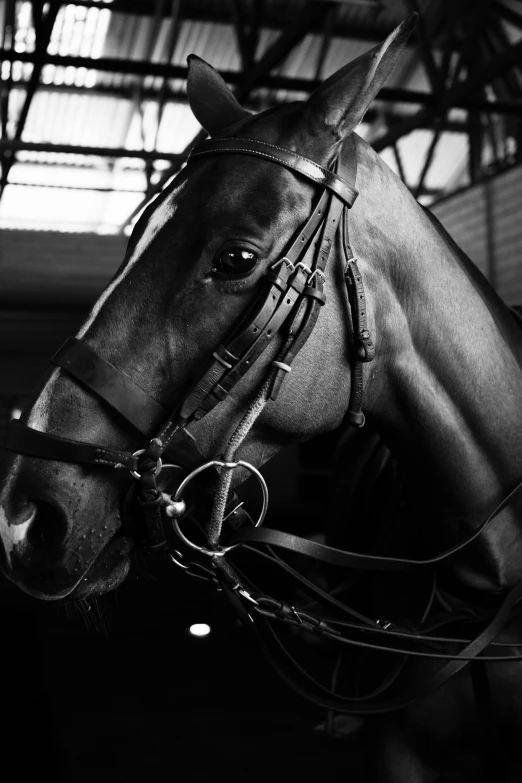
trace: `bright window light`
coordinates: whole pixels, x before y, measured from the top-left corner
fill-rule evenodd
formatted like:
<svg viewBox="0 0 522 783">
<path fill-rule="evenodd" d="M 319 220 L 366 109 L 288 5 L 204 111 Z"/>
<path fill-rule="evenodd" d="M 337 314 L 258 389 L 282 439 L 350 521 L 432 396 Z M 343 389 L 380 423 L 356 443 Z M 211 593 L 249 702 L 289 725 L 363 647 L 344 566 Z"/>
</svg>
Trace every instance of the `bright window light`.
<svg viewBox="0 0 522 783">
<path fill-rule="evenodd" d="M 189 633 L 193 636 L 200 637 L 204 637 L 210 634 L 211 630 L 210 626 L 205 623 L 198 623 L 192 624 L 189 628 Z"/>
</svg>

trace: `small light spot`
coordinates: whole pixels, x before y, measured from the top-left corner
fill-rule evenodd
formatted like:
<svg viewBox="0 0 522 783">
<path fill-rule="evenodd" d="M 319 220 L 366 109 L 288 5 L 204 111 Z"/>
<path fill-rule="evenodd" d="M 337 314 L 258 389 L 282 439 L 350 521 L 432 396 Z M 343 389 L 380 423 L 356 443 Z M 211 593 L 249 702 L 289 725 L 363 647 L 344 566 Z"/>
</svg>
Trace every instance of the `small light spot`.
<svg viewBox="0 0 522 783">
<path fill-rule="evenodd" d="M 189 633 L 193 636 L 200 637 L 204 637 L 210 634 L 211 630 L 209 625 L 205 623 L 194 623 L 189 628 Z"/>
</svg>

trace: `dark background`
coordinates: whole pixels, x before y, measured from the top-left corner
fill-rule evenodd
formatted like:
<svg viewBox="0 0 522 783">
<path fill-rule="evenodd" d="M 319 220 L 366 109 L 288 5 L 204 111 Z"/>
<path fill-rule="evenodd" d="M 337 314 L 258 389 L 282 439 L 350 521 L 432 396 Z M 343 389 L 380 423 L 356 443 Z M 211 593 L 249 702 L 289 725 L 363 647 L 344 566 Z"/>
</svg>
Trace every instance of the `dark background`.
<svg viewBox="0 0 522 783">
<path fill-rule="evenodd" d="M 325 722 L 325 713 L 305 703 L 281 681 L 219 595 L 208 584 L 189 576 L 159 555 L 142 563 L 115 592 L 99 598 L 88 612 L 85 606 L 61 606 L 32 599 L 2 579 L 0 601 L 3 636 L 1 660 L 4 727 L 2 743 L 22 780 L 44 775 L 69 783 L 177 779 L 200 781 L 212 776 L 242 778 L 251 781 L 283 780 L 358 779 L 359 758 L 357 737 L 333 739 L 317 727 Z M 289 527 L 298 523 L 305 533 L 320 523 L 328 478 L 325 465 L 332 446 L 332 437 L 324 437 L 282 455 L 266 471 L 273 498 L 266 525 Z M 212 630 L 206 638 L 192 638 L 187 629 L 194 622 L 207 622 Z M 291 513 L 288 507 L 299 479 L 309 487 Z M 315 490 L 310 495 L 310 476 Z"/>
</svg>

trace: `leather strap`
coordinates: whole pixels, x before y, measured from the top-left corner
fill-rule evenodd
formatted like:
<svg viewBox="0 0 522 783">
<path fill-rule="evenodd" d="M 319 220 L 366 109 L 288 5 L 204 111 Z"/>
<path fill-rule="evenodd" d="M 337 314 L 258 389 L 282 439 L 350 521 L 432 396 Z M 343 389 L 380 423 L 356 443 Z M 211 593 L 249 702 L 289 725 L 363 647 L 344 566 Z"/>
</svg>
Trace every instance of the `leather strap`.
<svg viewBox="0 0 522 783">
<path fill-rule="evenodd" d="M 153 431 L 167 416 L 167 411 L 120 370 L 108 362 L 95 351 L 77 338 L 69 338 L 51 360 L 92 391 L 119 413 L 143 435 L 150 438 Z M 166 455 L 182 467 L 190 471 L 204 463 L 206 459 L 199 450 L 194 437 L 188 430 L 183 427 L 177 430 L 166 451 Z M 36 439 L 32 446 L 33 450 L 39 449 L 40 453 L 32 456 L 42 456 L 43 439 L 37 439 L 42 446 L 36 446 Z M 18 446 L 23 447 L 18 435 Z"/>
<path fill-rule="evenodd" d="M 333 172 L 321 166 L 312 160 L 301 155 L 294 151 L 269 143 L 251 139 L 229 138 L 221 139 L 208 139 L 195 146 L 188 157 L 188 162 L 201 157 L 223 153 L 228 154 L 243 154 L 265 158 L 293 170 L 334 193 L 350 208 L 357 197 L 358 191 L 352 184 Z"/>
<path fill-rule="evenodd" d="M 356 568 L 368 570 L 387 571 L 405 570 L 433 565 L 443 561 L 464 549 L 477 539 L 485 528 L 509 503 L 512 499 L 522 488 L 522 479 L 481 523 L 474 531 L 457 544 L 431 558 L 420 560 L 372 555 L 350 552 L 311 541 L 289 533 L 264 527 L 254 528 L 242 528 L 234 532 L 226 541 L 227 545 L 242 543 L 257 543 L 280 547 L 330 564 L 348 568 Z"/>
<path fill-rule="evenodd" d="M 320 310 L 327 298 L 323 292 L 326 266 L 331 253 L 344 209 L 343 201 L 332 195 L 329 212 L 324 224 L 318 252 L 316 252 L 313 266 L 302 296 L 302 302 L 290 324 L 286 341 L 278 354 L 277 361 L 283 364 L 284 369 L 279 368 L 271 387 L 270 398 L 275 400 L 285 376 L 290 370 L 292 363 L 299 352 L 306 343 L 314 328 L 318 318 Z"/>
<path fill-rule="evenodd" d="M 138 460 L 131 453 L 123 450 L 116 450 L 60 437 L 39 431 L 29 427 L 18 420 L 13 420 L 8 428 L 5 449 L 27 455 L 53 460 L 92 464 L 106 467 L 123 468 L 130 470 L 136 470 Z"/>
<path fill-rule="evenodd" d="M 310 216 L 280 260 L 273 265 L 268 276 L 267 290 L 259 296 L 258 304 L 253 306 L 250 316 L 241 323 L 241 328 L 235 330 L 229 341 L 218 348 L 214 355 L 214 360 L 202 377 L 189 393 L 179 409 L 165 423 L 156 437 L 166 446 L 182 421 L 187 424 L 193 419 L 198 419 L 214 408 L 253 365 L 276 335 L 292 311 L 298 298 L 304 291 L 308 276 L 298 262 L 309 248 L 313 249 L 314 238 L 326 215 L 329 197 L 325 190 Z"/>
<path fill-rule="evenodd" d="M 68 339 L 52 358 L 51 361 L 62 368 L 70 375 L 106 402 L 119 413 L 139 431 L 145 434 L 151 433 L 167 416 L 167 411 L 120 370 L 107 361 L 85 343 L 73 337 Z"/>
<path fill-rule="evenodd" d="M 345 279 L 352 320 L 352 342 L 351 361 L 352 373 L 350 399 L 346 419 L 351 426 L 364 427 L 365 417 L 362 411 L 363 385 L 363 364 L 372 361 L 375 355 L 375 350 L 367 324 L 366 302 L 363 281 L 357 265 L 356 259 L 350 256 L 345 273 Z M 344 237 L 345 251 L 351 253 L 347 236 L 347 220 L 345 215 Z"/>
<path fill-rule="evenodd" d="M 518 583 L 505 598 L 497 614 L 480 634 L 450 661 L 437 670 L 432 676 L 410 684 L 403 695 L 385 700 L 365 701 L 361 699 L 328 693 L 297 664 L 278 638 L 265 617 L 256 615 L 255 623 L 251 614 L 247 613 L 237 595 L 222 581 L 221 586 L 225 595 L 233 605 L 243 623 L 260 643 L 265 654 L 287 685 L 304 698 L 320 707 L 348 714 L 382 714 L 403 709 L 431 693 L 468 665 L 469 661 L 479 655 L 496 637 L 507 621 L 512 610 L 522 598 L 522 582 Z M 336 637 L 332 636 L 332 643 L 336 642 Z M 351 640 L 345 640 L 348 645 Z"/>
<path fill-rule="evenodd" d="M 407 561 L 396 558 L 385 557 L 362 554 L 338 549 L 324 544 L 314 542 L 296 535 L 265 527 L 259 528 L 242 528 L 236 531 L 225 541 L 227 546 L 239 543 L 254 544 L 262 544 L 282 548 L 297 554 L 304 555 L 313 559 L 339 567 L 379 571 L 400 571 L 419 566 L 416 561 Z"/>
</svg>

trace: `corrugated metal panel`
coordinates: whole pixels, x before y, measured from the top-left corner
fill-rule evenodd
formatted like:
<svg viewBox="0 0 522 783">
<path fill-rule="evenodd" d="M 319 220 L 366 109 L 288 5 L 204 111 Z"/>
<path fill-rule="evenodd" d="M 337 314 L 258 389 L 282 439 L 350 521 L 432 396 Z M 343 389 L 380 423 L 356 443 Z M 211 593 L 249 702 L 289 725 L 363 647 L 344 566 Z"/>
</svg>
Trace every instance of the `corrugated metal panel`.
<svg viewBox="0 0 522 783">
<path fill-rule="evenodd" d="M 74 95 L 63 93 L 40 92 L 36 94 L 29 113 L 23 136 L 25 141 L 60 143 L 87 146 L 116 147 L 122 146 L 125 141 L 130 117 L 133 109 L 132 102 L 124 99 L 94 95 Z"/>
<path fill-rule="evenodd" d="M 158 132 L 158 113 L 154 101 L 141 101 L 140 88 L 159 87 L 163 79 L 102 72 L 95 68 L 80 68 L 45 65 L 42 76 L 43 84 L 80 88 L 82 94 L 38 92 L 32 104 L 23 136 L 24 140 L 108 147 L 152 148 L 156 142 L 162 152 L 178 152 L 184 149 L 199 129 L 186 104 L 167 103 Z M 226 0 L 190 0 L 191 11 L 222 15 L 222 23 L 183 19 L 159 18 L 154 10 L 159 6 L 151 2 L 148 14 L 130 14 L 69 3 L 60 8 L 48 49 L 48 53 L 96 58 L 109 57 L 186 65 L 187 54 L 195 52 L 223 71 L 240 71 L 242 66 L 231 6 Z M 389 31 L 405 17 L 404 9 L 395 0 L 363 4 L 339 3 L 334 6 L 335 16 L 320 77 L 324 78 L 373 46 L 364 36 L 374 37 L 376 29 Z M 425 184 L 430 191 L 447 191 L 466 184 L 467 141 L 465 135 L 443 133 Z M 307 35 L 288 55 L 273 73 L 314 79 L 324 37 L 320 32 Z M 428 80 L 413 38 L 387 82 L 387 86 L 400 86 L 416 90 L 429 90 Z M 415 187 L 431 137 L 430 131 L 419 130 L 401 139 L 399 145 L 410 186 Z M 1 70 L 5 79 L 11 72 L 15 85 L 9 96 L 9 133 L 13 134 L 25 97 L 25 87 L 20 83 L 32 73 L 32 64 L 3 62 Z M 93 215 L 97 215 L 102 230 L 111 225 L 115 215 L 124 213 L 132 199 L 123 194 L 105 202 L 110 205 L 111 215 L 98 208 L 103 202 L 99 193 L 93 200 L 83 231 L 95 228 Z M 30 2 L 17 2 L 16 51 L 32 52 L 36 43 Z M 307 0 L 266 0 L 265 12 L 279 19 L 284 28 L 307 9 Z M 307 94 L 295 91 L 262 89 L 253 92 L 261 109 L 285 101 L 305 98 Z M 29 225 L 23 210 L 15 216 L 12 211 L 14 203 L 23 204 L 14 192 L 10 198 L 10 217 L 5 221 L 5 207 L 0 202 L 0 226 Z M 440 0 L 418 0 L 430 28 L 436 27 L 440 9 Z M 31 160 L 40 164 L 70 163 L 73 156 L 58 158 L 39 153 L 20 153 L 16 160 Z M 258 59 L 280 35 L 280 30 L 262 28 L 256 54 Z M 125 87 L 129 97 L 108 97 L 90 92 L 97 87 Z M 115 167 L 144 170 L 143 161 L 124 158 Z M 396 104 L 394 114 L 409 114 L 419 109 L 415 104 Z M 169 81 L 169 88 L 184 96 L 186 83 L 178 79 Z M 74 164 L 105 169 L 91 158 L 81 160 L 77 155 Z M 374 139 L 379 118 L 370 133 L 369 125 L 360 129 L 363 136 Z M 349 32 L 351 28 L 357 31 L 356 38 L 340 37 L 339 31 Z M 395 169 L 394 157 L 385 151 L 385 159 Z M 74 197 L 70 204 L 85 204 L 84 197 Z M 377 116 L 387 107 L 376 101 Z M 0 30 L 5 5 L 0 2 Z M 59 206 L 59 198 L 49 193 L 49 199 Z M 176 41 L 172 57 L 170 51 L 173 33 Z M 72 217 L 64 222 L 80 227 Z M 435 50 L 434 57 L 440 60 L 442 52 Z M 164 168 L 163 163 L 156 163 L 155 170 Z M 57 227 L 57 222 L 51 220 L 49 227 Z"/>
<path fill-rule="evenodd" d="M 484 217 L 486 210 L 484 192 L 477 188 L 471 188 L 431 208 L 433 212 L 438 218 L 455 241 L 486 276 L 488 271 L 487 241 L 486 228 Z"/>
<path fill-rule="evenodd" d="M 17 231 L 1 230 L 0 235 L 0 276 L 2 283 L 0 295 L 2 300 L 11 304 L 16 302 L 48 304 L 63 303 L 69 305 L 76 304 L 91 305 L 112 277 L 124 257 L 127 238 L 120 236 L 101 236 L 94 234 L 63 234 L 55 232 Z"/>
<path fill-rule="evenodd" d="M 2 199 L 1 210 L 1 228 L 30 228 L 42 230 L 53 229 L 68 232 L 83 232 L 96 231 L 102 233 L 116 233 L 128 215 L 142 201 L 142 194 L 130 192 L 107 192 L 92 190 L 79 190 L 68 188 L 50 188 L 43 186 L 23 186 L 11 184 L 6 189 Z"/>
<path fill-rule="evenodd" d="M 500 294 L 509 298 L 510 303 L 522 303 L 522 226 L 521 215 L 522 193 L 522 167 L 516 167 L 491 181 L 491 200 L 494 218 L 493 226 L 494 230 L 495 268 L 496 284 Z"/>
<path fill-rule="evenodd" d="M 493 178 L 447 198 L 432 206 L 432 210 L 459 245 L 491 281 L 502 298 L 509 304 L 522 304 L 522 222 L 521 218 L 522 188 L 522 166 L 517 166 Z"/>
<path fill-rule="evenodd" d="M 50 369 L 49 359 L 66 339 L 77 332 L 88 311 L 86 307 L 85 313 L 38 311 L 29 311 L 0 310 L 0 348 L 1 390 L 2 398 L 8 395 L 14 398 L 28 395 Z"/>
</svg>

